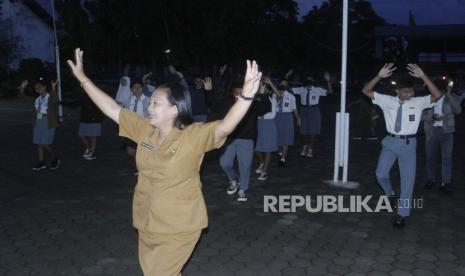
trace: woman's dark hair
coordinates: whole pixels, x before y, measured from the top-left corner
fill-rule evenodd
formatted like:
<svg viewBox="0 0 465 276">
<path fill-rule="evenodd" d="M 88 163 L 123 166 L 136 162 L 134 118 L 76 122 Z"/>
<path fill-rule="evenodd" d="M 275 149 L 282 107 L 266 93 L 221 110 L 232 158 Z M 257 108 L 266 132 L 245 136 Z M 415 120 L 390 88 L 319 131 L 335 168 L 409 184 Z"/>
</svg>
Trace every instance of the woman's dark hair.
<svg viewBox="0 0 465 276">
<path fill-rule="evenodd" d="M 183 129 L 189 125 L 193 122 L 191 105 L 191 100 L 189 92 L 182 86 L 178 83 L 174 82 L 168 82 L 157 87 L 157 89 L 165 89 L 169 103 L 177 107 L 178 111 L 178 115 L 175 121 L 175 127 L 179 129 Z"/>
</svg>

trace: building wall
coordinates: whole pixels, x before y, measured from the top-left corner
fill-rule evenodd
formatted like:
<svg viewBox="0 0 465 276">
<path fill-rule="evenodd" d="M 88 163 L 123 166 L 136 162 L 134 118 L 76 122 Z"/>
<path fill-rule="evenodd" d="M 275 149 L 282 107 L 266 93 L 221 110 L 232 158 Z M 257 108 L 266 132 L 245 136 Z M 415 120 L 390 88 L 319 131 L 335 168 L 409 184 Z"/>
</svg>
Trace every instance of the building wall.
<svg viewBox="0 0 465 276">
<path fill-rule="evenodd" d="M 1 10 L 0 16 L 2 21 L 11 22 L 6 26 L 1 26 L 10 29 L 5 31 L 7 35 L 17 37 L 19 38 L 19 52 L 18 59 L 11 64 L 12 67 L 17 67 L 21 59 L 36 58 L 40 59 L 43 61 L 53 63 L 54 61 L 54 36 L 53 29 L 37 16 L 20 1 L 15 1 L 12 3 L 8 0 L 0 0 Z"/>
</svg>

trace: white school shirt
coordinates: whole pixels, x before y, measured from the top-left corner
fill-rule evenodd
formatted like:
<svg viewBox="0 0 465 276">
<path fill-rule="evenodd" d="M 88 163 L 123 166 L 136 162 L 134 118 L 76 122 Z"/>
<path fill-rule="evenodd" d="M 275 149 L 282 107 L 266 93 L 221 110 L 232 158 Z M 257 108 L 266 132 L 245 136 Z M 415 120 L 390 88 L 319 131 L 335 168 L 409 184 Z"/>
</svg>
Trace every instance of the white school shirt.
<svg viewBox="0 0 465 276">
<path fill-rule="evenodd" d="M 40 96 L 36 98 L 35 103 L 36 112 L 38 113 L 47 114 L 48 106 L 48 100 L 50 96 L 47 92 L 45 96 Z"/>
<path fill-rule="evenodd" d="M 386 128 L 389 133 L 396 135 L 416 135 L 421 118 L 422 110 L 432 107 L 431 99 L 431 95 L 420 97 L 413 97 L 409 100 L 404 102 L 402 109 L 402 118 L 401 129 L 399 132 L 395 132 L 395 124 L 400 101 L 398 97 L 381 94 L 374 92 L 373 95 L 374 98 L 372 102 L 380 107 L 383 112 L 386 124 Z"/>
<path fill-rule="evenodd" d="M 282 98 L 277 107 L 277 112 L 284 113 L 286 113 L 293 112 L 295 109 L 296 111 L 296 100 L 294 95 L 287 91 L 285 91 L 282 96 Z M 281 112 L 278 110 L 281 108 L 282 108 Z"/>
<path fill-rule="evenodd" d="M 443 115 L 443 103 L 445 96 L 442 96 L 440 99 L 433 104 L 434 108 L 434 114 L 441 116 Z M 443 125 L 443 120 L 438 120 L 440 121 L 434 121 L 433 126 L 438 127 L 442 127 Z"/>
<path fill-rule="evenodd" d="M 277 103 L 276 96 L 274 93 L 273 95 L 269 97 L 269 99 L 271 103 L 271 111 L 265 114 L 261 117 L 259 118 L 266 119 L 274 119 L 276 115 L 277 109 Z"/>
<path fill-rule="evenodd" d="M 304 87 L 300 87 L 292 88 L 291 91 L 295 94 L 296 94 L 300 95 L 301 101 L 302 106 L 308 106 L 309 104 L 309 97 L 310 99 L 310 105 L 318 105 L 319 103 L 319 98 L 322 96 L 326 96 L 327 94 L 327 90 L 323 88 L 315 86 L 306 86 Z"/>
<path fill-rule="evenodd" d="M 135 105 L 136 101 L 136 96 L 131 96 L 129 103 L 128 109 L 131 111 L 135 112 L 139 115 L 143 117 L 148 117 L 148 107 L 151 99 L 143 94 L 141 94 L 137 105 L 137 110 L 134 110 Z"/>
</svg>

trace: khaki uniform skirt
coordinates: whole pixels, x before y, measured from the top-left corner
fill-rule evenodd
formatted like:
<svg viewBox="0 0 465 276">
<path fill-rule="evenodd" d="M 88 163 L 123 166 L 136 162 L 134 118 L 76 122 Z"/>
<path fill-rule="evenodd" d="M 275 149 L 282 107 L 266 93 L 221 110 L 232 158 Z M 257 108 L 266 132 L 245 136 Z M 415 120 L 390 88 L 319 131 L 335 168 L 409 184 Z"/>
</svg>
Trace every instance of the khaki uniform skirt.
<svg viewBox="0 0 465 276">
<path fill-rule="evenodd" d="M 162 234 L 145 232 L 139 231 L 139 259 L 143 272 L 145 276 L 176 276 L 181 275 L 181 270 L 191 255 L 200 237 L 201 231 L 190 233 Z"/>
</svg>

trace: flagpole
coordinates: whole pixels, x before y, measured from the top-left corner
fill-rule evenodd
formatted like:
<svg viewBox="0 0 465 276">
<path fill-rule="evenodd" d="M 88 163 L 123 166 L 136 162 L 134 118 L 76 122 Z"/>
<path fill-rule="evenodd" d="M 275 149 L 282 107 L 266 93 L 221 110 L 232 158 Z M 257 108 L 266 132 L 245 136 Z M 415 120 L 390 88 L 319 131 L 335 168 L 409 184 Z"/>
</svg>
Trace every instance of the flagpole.
<svg viewBox="0 0 465 276">
<path fill-rule="evenodd" d="M 340 187 L 354 189 L 358 187 L 359 183 L 347 181 L 348 171 L 349 140 L 349 113 L 346 113 L 346 100 L 347 58 L 348 24 L 348 0 L 343 0 L 342 38 L 342 42 L 341 49 L 342 47 L 341 68 L 341 95 L 340 112 L 336 112 L 336 123 L 335 144 L 334 167 L 334 172 L 333 179 L 324 182 Z M 339 172 L 341 166 L 342 168 L 342 180 L 339 180 Z"/>
<path fill-rule="evenodd" d="M 56 65 L 57 85 L 57 89 L 59 101 L 59 111 L 58 109 L 59 115 L 59 121 L 63 123 L 63 116 L 62 99 L 61 78 L 60 59 L 59 52 L 58 39 L 56 26 L 55 13 L 54 0 L 51 0 L 52 13 L 53 23 L 54 34 L 55 44 L 55 59 Z"/>
</svg>

